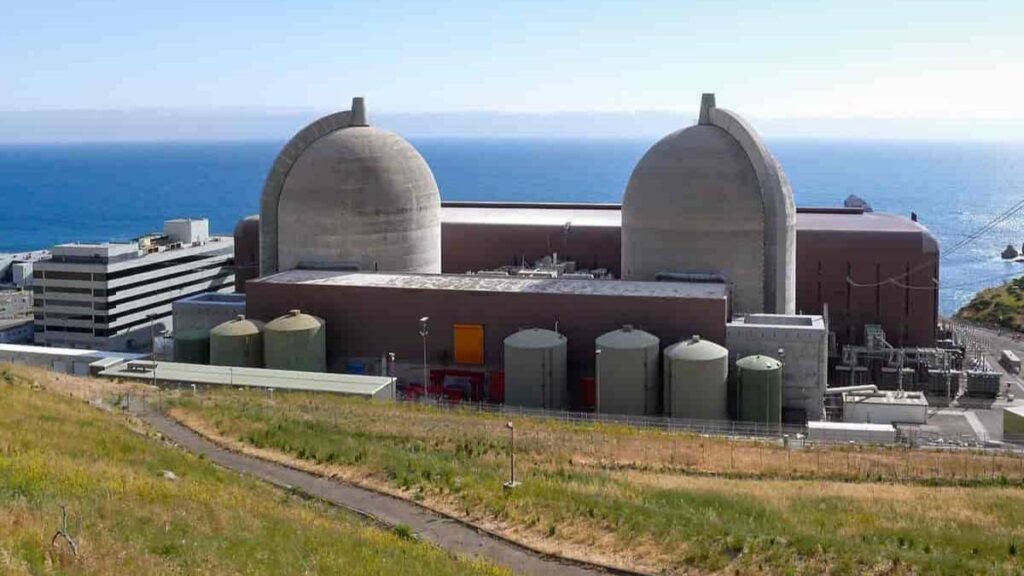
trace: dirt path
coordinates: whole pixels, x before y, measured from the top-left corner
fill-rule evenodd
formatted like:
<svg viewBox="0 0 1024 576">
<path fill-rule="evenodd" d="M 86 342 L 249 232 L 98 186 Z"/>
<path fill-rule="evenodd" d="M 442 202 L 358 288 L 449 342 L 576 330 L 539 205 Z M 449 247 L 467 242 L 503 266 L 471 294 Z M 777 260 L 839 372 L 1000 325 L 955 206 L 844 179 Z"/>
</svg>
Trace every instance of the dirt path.
<svg viewBox="0 0 1024 576">
<path fill-rule="evenodd" d="M 200 455 L 221 466 L 244 474 L 248 474 L 272 484 L 299 491 L 371 518 L 389 526 L 407 525 L 420 538 L 453 553 L 479 556 L 510 569 L 517 574 L 578 576 L 617 573 L 549 556 L 538 554 L 402 500 L 249 456 L 236 453 L 222 448 L 168 417 L 154 412 L 144 412 L 137 415 L 164 436 L 191 452 Z"/>
</svg>

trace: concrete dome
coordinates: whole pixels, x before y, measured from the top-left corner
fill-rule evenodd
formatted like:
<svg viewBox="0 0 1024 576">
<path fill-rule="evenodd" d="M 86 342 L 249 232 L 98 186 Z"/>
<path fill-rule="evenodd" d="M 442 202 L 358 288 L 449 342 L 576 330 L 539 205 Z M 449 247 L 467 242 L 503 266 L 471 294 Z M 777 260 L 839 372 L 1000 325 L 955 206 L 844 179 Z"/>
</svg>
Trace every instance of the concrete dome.
<svg viewBox="0 0 1024 576">
<path fill-rule="evenodd" d="M 353 110 L 322 118 L 297 134 L 282 150 L 267 180 L 261 204 L 261 275 L 305 266 L 322 267 L 354 265 L 363 270 L 440 273 L 440 195 L 430 168 L 413 146 L 396 134 L 368 125 L 361 98 L 353 101 Z"/>
<path fill-rule="evenodd" d="M 795 312 L 795 206 L 789 185 L 780 167 L 751 128 L 735 114 L 715 107 L 713 95 L 704 96 L 699 124 L 670 134 L 650 148 L 633 170 L 623 201 L 622 222 L 622 274 L 624 279 L 655 280 L 659 273 L 721 274 L 732 286 L 732 312 Z"/>
</svg>

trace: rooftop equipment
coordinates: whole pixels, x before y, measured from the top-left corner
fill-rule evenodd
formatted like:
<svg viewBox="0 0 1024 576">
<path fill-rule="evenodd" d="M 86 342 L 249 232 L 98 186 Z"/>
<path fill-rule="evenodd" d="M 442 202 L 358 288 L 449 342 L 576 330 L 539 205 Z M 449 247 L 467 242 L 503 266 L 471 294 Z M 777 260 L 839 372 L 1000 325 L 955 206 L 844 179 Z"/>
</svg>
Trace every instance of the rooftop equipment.
<svg viewBox="0 0 1024 576">
<path fill-rule="evenodd" d="M 270 369 L 303 371 L 310 372 L 326 372 L 326 333 L 324 320 L 293 308 L 288 314 L 278 317 L 267 324 L 263 334 L 264 356 L 265 366 Z"/>
<path fill-rule="evenodd" d="M 559 333 L 544 329 L 533 328 L 519 331 L 507 337 L 504 341 L 504 366 L 505 404 L 550 409 L 561 409 L 565 407 L 567 392 L 566 388 L 567 374 L 566 369 L 567 339 Z"/>
<path fill-rule="evenodd" d="M 234 319 L 223 323 L 213 328 L 210 332 L 210 364 L 218 366 L 253 367 L 261 367 L 263 363 L 263 349 L 262 334 L 264 327 L 262 322 L 248 319 L 243 315 L 239 315 Z"/>
<path fill-rule="evenodd" d="M 724 347 L 695 335 L 691 339 L 674 344 L 664 350 L 664 406 L 666 415 L 677 418 L 712 420 L 727 420 L 728 351 Z"/>
<path fill-rule="evenodd" d="M 620 329 L 603 334 L 594 341 L 597 354 L 595 364 L 597 379 L 596 410 L 600 412 L 639 415 L 651 415 L 660 413 L 661 383 L 658 376 L 658 360 L 660 349 L 660 339 L 649 333 L 626 324 Z"/>
</svg>

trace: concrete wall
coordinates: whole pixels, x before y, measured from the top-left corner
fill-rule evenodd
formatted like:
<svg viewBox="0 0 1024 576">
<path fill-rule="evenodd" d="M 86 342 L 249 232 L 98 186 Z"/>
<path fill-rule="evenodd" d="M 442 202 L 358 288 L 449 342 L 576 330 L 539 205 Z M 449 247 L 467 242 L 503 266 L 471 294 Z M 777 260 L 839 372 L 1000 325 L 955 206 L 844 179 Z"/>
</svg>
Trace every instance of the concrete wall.
<svg viewBox="0 0 1024 576">
<path fill-rule="evenodd" d="M 854 423 L 891 424 L 898 423 L 925 424 L 927 420 L 927 413 L 928 407 L 927 403 L 897 403 L 864 401 L 852 401 L 849 397 L 844 399 L 843 408 L 844 422 Z M 857 396 L 855 400 L 861 400 Z"/>
<path fill-rule="evenodd" d="M 785 317 L 773 320 L 771 314 L 759 318 L 755 316 L 749 319 L 764 323 L 748 323 L 741 318 L 727 325 L 726 345 L 730 354 L 730 366 L 734 365 L 736 360 L 750 355 L 761 354 L 784 361 L 783 372 L 783 413 L 791 410 L 802 411 L 807 420 L 824 420 L 822 400 L 827 381 L 828 338 L 821 316 L 807 317 Z M 808 323 L 784 325 L 780 322 L 789 320 L 802 320 Z M 785 350 L 785 357 L 780 359 L 779 348 Z"/>
<path fill-rule="evenodd" d="M 0 329 L 0 343 L 32 343 L 34 335 L 34 323 L 30 318 L 21 324 L 13 323 Z M 0 321 L 0 325 L 6 322 Z"/>
<path fill-rule="evenodd" d="M 176 301 L 172 305 L 173 328 L 176 332 L 187 332 L 200 330 L 207 331 L 218 325 L 246 312 L 246 301 L 243 295 L 214 293 L 201 295 Z"/>
<path fill-rule="evenodd" d="M 431 366 L 453 366 L 453 324 L 483 324 L 485 365 L 463 367 L 479 371 L 501 370 L 504 338 L 523 328 L 535 327 L 553 329 L 557 321 L 559 331 L 567 337 L 569 388 L 575 402 L 579 378 L 594 375 L 595 338 L 626 323 L 652 333 L 666 345 L 696 333 L 718 342 L 725 340 L 726 299 L 699 299 L 595 296 L 499 292 L 482 292 L 276 283 L 258 280 L 248 283 L 247 312 L 250 317 L 267 321 L 295 307 L 324 319 L 327 331 L 328 371 L 342 371 L 349 358 L 374 360 L 389 352 L 395 352 L 398 361 L 419 381 L 412 366 L 419 366 L 423 355 L 418 319 L 423 316 L 430 316 L 427 357 Z"/>
</svg>

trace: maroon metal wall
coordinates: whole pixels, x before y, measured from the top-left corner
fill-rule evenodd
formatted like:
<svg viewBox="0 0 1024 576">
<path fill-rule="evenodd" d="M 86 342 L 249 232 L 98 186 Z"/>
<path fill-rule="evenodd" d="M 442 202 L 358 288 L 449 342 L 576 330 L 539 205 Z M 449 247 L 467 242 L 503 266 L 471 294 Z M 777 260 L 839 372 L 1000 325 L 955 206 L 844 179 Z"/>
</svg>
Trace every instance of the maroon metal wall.
<svg viewBox="0 0 1024 576">
<path fill-rule="evenodd" d="M 798 215 L 797 235 L 796 291 L 797 311 L 807 314 L 821 314 L 827 301 L 834 331 L 840 344 L 862 342 L 864 324 L 882 324 L 891 343 L 901 346 L 934 346 L 938 309 L 938 291 L 922 289 L 932 285 L 931 278 L 938 278 L 937 243 L 926 229 L 896 216 L 888 215 L 861 215 L 849 210 L 805 210 Z M 620 229 L 615 227 L 573 228 L 568 245 L 562 244 L 562 228 L 558 226 L 445 223 L 442 227 L 442 266 L 445 273 L 460 273 L 516 263 L 523 253 L 529 261 L 547 254 L 549 245 L 561 254 L 573 257 L 583 266 L 592 266 L 590 260 L 618 275 L 621 250 Z M 893 283 L 871 288 L 858 288 L 845 282 L 848 274 L 859 284 L 875 283 L 899 275 L 897 281 L 913 288 L 905 288 Z M 815 226 L 806 223 L 813 219 Z"/>
<path fill-rule="evenodd" d="M 245 284 L 248 280 L 258 277 L 259 257 L 259 215 L 253 215 L 240 220 L 237 224 L 234 231 L 235 290 L 240 293 L 245 293 Z"/>
<path fill-rule="evenodd" d="M 819 315 L 827 302 L 834 331 L 840 344 L 861 343 L 864 324 L 880 323 L 895 346 L 933 346 L 938 312 L 938 292 L 926 289 L 938 275 L 938 247 L 928 230 L 894 216 L 869 215 L 863 220 L 851 212 L 815 213 L 799 210 L 797 229 L 796 295 L 798 312 Z M 561 226 L 457 223 L 447 222 L 442 225 L 442 266 L 444 273 L 462 273 L 518 263 L 524 255 L 529 262 L 554 252 L 577 261 L 581 267 L 604 267 L 619 275 L 621 247 L 619 227 L 575 226 L 567 236 Z M 251 235 L 247 227 L 242 237 L 236 237 L 236 263 L 248 262 L 258 247 L 258 234 Z M 552 325 L 556 313 L 548 309 L 537 318 L 517 312 L 507 321 L 518 326 Z M 594 308 L 595 321 L 612 325 L 635 320 L 606 317 L 600 308 Z M 861 288 L 847 282 L 848 275 L 857 284 L 876 284 L 895 276 L 897 281 Z M 418 310 L 402 312 L 415 318 L 428 313 Z M 280 313 L 294 306 L 284 302 L 275 309 Z M 460 300 L 476 302 L 479 293 Z"/>
<path fill-rule="evenodd" d="M 621 233 L 618 227 L 592 227 L 575 225 L 567 234 L 561 225 L 476 224 L 447 222 L 442 224 L 442 272 L 447 273 L 460 273 L 490 269 L 505 265 L 519 265 L 524 257 L 529 264 L 556 251 L 562 260 L 574 260 L 580 268 L 607 268 L 615 277 L 620 277 L 621 255 Z"/>
<path fill-rule="evenodd" d="M 247 316 L 268 321 L 294 308 L 324 318 L 327 330 L 329 370 L 341 370 L 343 359 L 351 357 L 377 358 L 388 352 L 395 352 L 399 362 L 419 362 L 422 355 L 418 318 L 429 315 L 428 360 L 433 365 L 453 365 L 453 324 L 480 324 L 484 326 L 486 369 L 501 369 L 504 338 L 520 329 L 534 327 L 553 329 L 558 321 L 558 330 L 567 337 L 570 388 L 583 376 L 593 376 L 594 342 L 597 336 L 628 323 L 657 335 L 665 346 L 696 333 L 724 345 L 726 317 L 726 299 L 699 299 L 461 291 L 275 283 L 264 279 L 248 282 Z"/>
<path fill-rule="evenodd" d="M 863 344 L 863 328 L 865 324 L 881 324 L 890 343 L 896 346 L 934 346 L 938 307 L 938 293 L 933 280 L 938 278 L 939 270 L 937 246 L 928 231 L 911 232 L 812 230 L 797 230 L 796 304 L 798 312 L 819 314 L 828 303 L 831 328 L 840 344 Z"/>
</svg>

